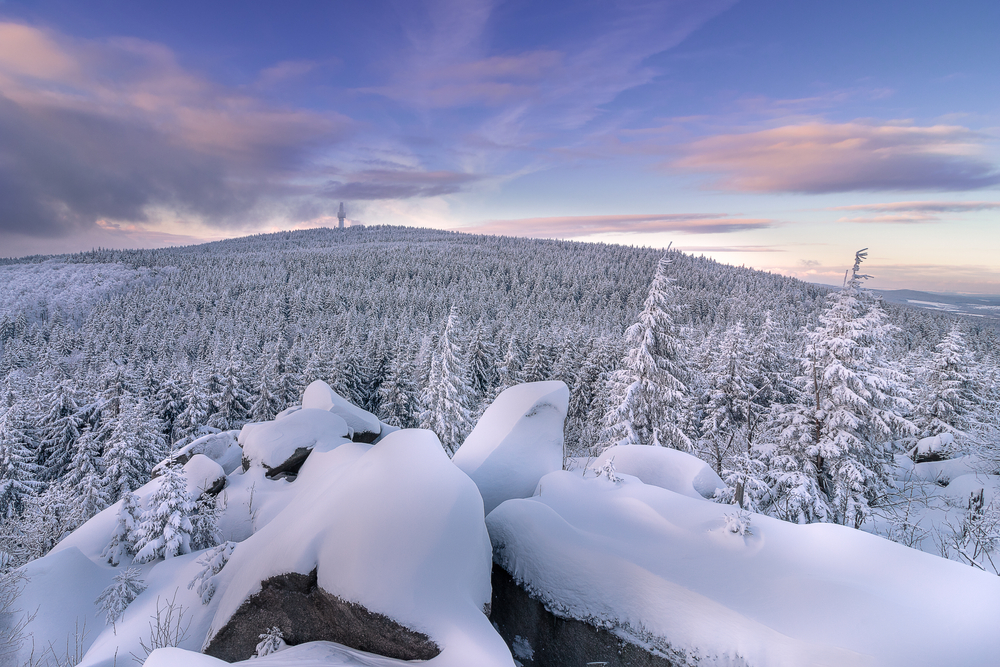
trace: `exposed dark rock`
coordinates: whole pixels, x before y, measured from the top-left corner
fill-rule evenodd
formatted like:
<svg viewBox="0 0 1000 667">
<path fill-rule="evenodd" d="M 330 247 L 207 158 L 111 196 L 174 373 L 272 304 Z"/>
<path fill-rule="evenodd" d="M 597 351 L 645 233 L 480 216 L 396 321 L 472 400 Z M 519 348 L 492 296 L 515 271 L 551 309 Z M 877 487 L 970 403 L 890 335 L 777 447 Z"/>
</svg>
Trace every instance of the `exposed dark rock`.
<svg viewBox="0 0 1000 667">
<path fill-rule="evenodd" d="M 247 599 L 214 637 L 204 651 L 208 655 L 231 662 L 248 659 L 254 654 L 261 634 L 274 626 L 280 627 L 286 644 L 295 645 L 312 641 L 332 641 L 360 650 L 401 660 L 428 660 L 440 654 L 440 649 L 428 636 L 410 629 L 383 615 L 369 611 L 361 605 L 343 600 L 321 589 L 317 582 L 317 572 L 315 568 L 309 575 L 291 573 L 272 577 L 263 582 L 261 591 Z"/>
<path fill-rule="evenodd" d="M 357 443 L 372 444 L 379 436 L 381 432 L 362 431 L 358 432 L 355 432 L 351 438 L 353 442 Z"/>
<path fill-rule="evenodd" d="M 227 476 L 223 476 L 215 480 L 213 484 L 203 492 L 205 495 L 212 496 L 216 496 L 226 487 L 227 483 Z"/>
<path fill-rule="evenodd" d="M 266 476 L 272 478 L 282 475 L 294 477 L 297 473 L 311 452 L 313 448 L 298 447 L 290 457 L 280 464 L 270 469 L 265 463 Z"/>
<path fill-rule="evenodd" d="M 684 660 L 676 662 L 649 652 L 616 636 L 607 630 L 578 620 L 557 617 L 539 601 L 531 597 L 501 566 L 494 564 L 492 572 L 492 587 L 491 620 L 518 660 L 526 667 L 564 667 L 593 664 L 611 667 L 680 667 L 685 664 Z"/>
<path fill-rule="evenodd" d="M 242 466 L 243 472 L 248 472 L 250 467 L 251 463 L 251 462 L 249 458 L 243 455 L 242 460 Z"/>
</svg>

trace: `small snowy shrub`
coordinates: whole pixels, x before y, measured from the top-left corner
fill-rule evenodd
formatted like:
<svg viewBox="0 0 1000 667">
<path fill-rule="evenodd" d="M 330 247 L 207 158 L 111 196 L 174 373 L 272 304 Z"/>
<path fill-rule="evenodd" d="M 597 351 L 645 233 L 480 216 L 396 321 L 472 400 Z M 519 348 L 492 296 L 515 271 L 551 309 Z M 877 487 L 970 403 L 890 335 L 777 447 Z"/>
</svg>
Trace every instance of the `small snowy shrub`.
<svg viewBox="0 0 1000 667">
<path fill-rule="evenodd" d="M 222 540 L 222 535 L 219 529 L 219 520 L 225 508 L 220 496 L 213 497 L 200 497 L 196 504 L 196 513 L 191 516 L 192 530 L 190 541 L 193 551 L 209 548 L 219 545 Z"/>
<path fill-rule="evenodd" d="M 177 647 L 188 638 L 188 632 L 191 622 L 190 617 L 185 621 L 185 615 L 186 609 L 176 601 L 177 590 L 170 600 L 163 600 L 158 596 L 156 603 L 156 611 L 155 615 L 150 616 L 148 641 L 140 638 L 139 643 L 145 656 L 139 656 L 133 652 L 132 657 L 141 665 L 154 650 L 167 647 Z"/>
<path fill-rule="evenodd" d="M 613 462 L 614 457 L 610 457 L 598 472 L 598 477 L 605 476 L 610 481 L 614 483 L 620 482 L 624 479 L 616 474 L 616 469 Z"/>
<path fill-rule="evenodd" d="M 525 638 L 519 635 L 515 635 L 512 644 L 512 652 L 515 658 L 519 660 L 533 660 L 534 652 L 530 642 Z"/>
<path fill-rule="evenodd" d="M 148 587 L 139 577 L 141 571 L 137 568 L 127 568 L 114 577 L 113 582 L 100 595 L 95 602 L 99 610 L 105 614 L 108 624 L 112 624 L 118 621 L 132 601 Z"/>
<path fill-rule="evenodd" d="M 263 657 L 279 650 L 285 646 L 282 631 L 277 626 L 273 626 L 264 633 L 258 636 L 262 640 L 257 644 L 256 649 L 255 657 Z"/>
<path fill-rule="evenodd" d="M 201 599 L 203 604 L 208 604 L 216 591 L 215 577 L 225 566 L 232 554 L 236 546 L 236 542 L 226 542 L 207 551 L 197 562 L 204 567 L 187 586 L 189 590 L 197 586 L 197 592 Z"/>
<path fill-rule="evenodd" d="M 748 536 L 753 534 L 751 528 L 751 513 L 741 510 L 734 514 L 725 514 L 724 517 L 727 532 L 736 534 L 742 537 Z"/>
</svg>

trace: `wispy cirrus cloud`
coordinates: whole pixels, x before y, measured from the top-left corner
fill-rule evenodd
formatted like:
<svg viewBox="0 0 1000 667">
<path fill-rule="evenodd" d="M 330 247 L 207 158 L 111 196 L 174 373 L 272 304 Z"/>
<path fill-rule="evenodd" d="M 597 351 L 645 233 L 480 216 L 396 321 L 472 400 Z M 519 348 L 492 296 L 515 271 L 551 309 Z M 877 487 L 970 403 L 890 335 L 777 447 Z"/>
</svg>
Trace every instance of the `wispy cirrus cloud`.
<svg viewBox="0 0 1000 667">
<path fill-rule="evenodd" d="M 372 200 L 421 198 L 438 196 L 457 193 L 467 185 L 481 179 L 478 175 L 447 171 L 433 171 L 390 169 L 372 169 L 345 174 L 343 178 L 332 180 L 322 192 L 322 196 L 335 199 Z"/>
<path fill-rule="evenodd" d="M 188 217 L 218 228 L 248 225 L 262 208 L 273 212 L 280 200 L 297 195 L 302 189 L 295 181 L 317 147 L 338 142 L 351 129 L 351 120 L 337 114 L 274 106 L 239 90 L 218 84 L 183 68 L 171 50 L 159 44 L 124 38 L 101 41 L 80 40 L 29 25 L 0 21 L 0 135 L 6 138 L 0 145 L 0 233 L 50 237 L 94 229 L 98 220 L 139 224 L 153 221 L 153 211 L 170 212 L 173 218 Z M 119 228 L 105 227 L 107 234 Z"/>
<path fill-rule="evenodd" d="M 792 192 L 813 194 L 858 191 L 926 190 L 961 191 L 990 187 L 1000 184 L 1000 170 L 986 159 L 983 148 L 989 137 L 964 127 L 940 125 L 924 127 L 900 124 L 852 122 L 839 124 L 812 122 L 738 134 L 723 134 L 691 142 L 681 147 L 684 155 L 671 163 L 675 169 L 720 174 L 714 186 L 722 189 L 751 192 Z"/>
<path fill-rule="evenodd" d="M 905 201 L 897 202 L 852 205 L 833 207 L 826 209 L 833 211 L 866 211 L 878 213 L 878 215 L 855 217 L 844 217 L 837 220 L 842 222 L 875 223 L 915 224 L 942 221 L 942 213 L 966 213 L 979 211 L 1000 209 L 1000 202 L 996 201 Z"/>
<path fill-rule="evenodd" d="M 694 234 L 721 234 L 772 227 L 778 225 L 774 220 L 730 217 L 723 214 L 626 214 L 622 215 L 570 216 L 495 220 L 469 227 L 462 227 L 461 232 L 541 238 L 578 238 L 601 234 L 674 232 Z"/>
</svg>

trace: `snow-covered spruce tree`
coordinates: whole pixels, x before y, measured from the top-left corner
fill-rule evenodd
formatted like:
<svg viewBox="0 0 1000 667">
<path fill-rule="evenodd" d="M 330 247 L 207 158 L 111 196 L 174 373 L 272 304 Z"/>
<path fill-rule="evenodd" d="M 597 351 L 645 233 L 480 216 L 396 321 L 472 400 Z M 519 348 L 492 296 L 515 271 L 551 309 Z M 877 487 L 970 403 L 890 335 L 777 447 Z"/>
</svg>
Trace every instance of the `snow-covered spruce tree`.
<svg viewBox="0 0 1000 667">
<path fill-rule="evenodd" d="M 23 513 L 27 499 L 33 496 L 42 484 L 35 479 L 39 468 L 34 462 L 34 457 L 27 433 L 23 410 L 20 404 L 15 404 L 0 415 L 0 522 L 10 521 Z"/>
<path fill-rule="evenodd" d="M 166 456 L 166 445 L 157 420 L 151 414 L 144 399 L 136 399 L 128 395 L 123 398 L 122 410 L 115 427 L 107 443 L 104 457 L 105 473 L 109 486 L 109 496 L 112 502 L 138 488 L 149 480 L 153 466 Z"/>
<path fill-rule="evenodd" d="M 916 393 L 916 411 L 915 420 L 920 438 L 945 432 L 957 435 L 962 433 L 966 427 L 965 421 L 970 405 L 969 395 L 971 362 L 963 335 L 956 322 L 945 337 L 937 344 L 917 376 L 921 383 Z"/>
<path fill-rule="evenodd" d="M 113 624 L 122 618 L 127 608 L 147 587 L 140 577 L 141 572 L 140 568 L 127 568 L 115 576 L 112 582 L 100 595 L 95 602 L 99 612 L 105 613 L 107 624 Z"/>
<path fill-rule="evenodd" d="M 196 501 L 196 511 L 191 517 L 192 530 L 190 542 L 192 552 L 216 546 L 222 542 L 222 534 L 219 527 L 219 522 L 224 509 L 220 496 L 209 497 L 205 494 Z"/>
<path fill-rule="evenodd" d="M 278 626 L 273 626 L 265 632 L 259 635 L 260 642 L 256 645 L 255 657 L 263 657 L 278 651 L 285 645 L 283 632 Z"/>
<path fill-rule="evenodd" d="M 453 456 L 471 428 L 470 417 L 471 390 L 468 385 L 466 367 L 460 340 L 460 322 L 457 307 L 452 307 L 445 328 L 434 349 L 428 383 L 421 396 L 422 411 L 421 416 L 421 427 L 436 432 L 448 454 Z"/>
<path fill-rule="evenodd" d="M 75 445 L 75 451 L 65 481 L 73 499 L 74 524 L 81 525 L 110 504 L 107 480 L 104 474 L 100 446 L 95 433 L 86 425 Z"/>
<path fill-rule="evenodd" d="M 646 300 L 636 322 L 626 329 L 624 342 L 628 350 L 619 369 L 611 375 L 612 408 L 604 415 L 604 441 L 607 445 L 628 444 L 652 445 L 654 430 L 659 430 L 659 442 L 666 446 L 687 451 L 691 449 L 691 440 L 680 426 L 687 420 L 682 413 L 687 409 L 688 399 L 684 382 L 685 371 L 675 318 L 679 311 L 675 281 L 668 275 L 672 261 L 668 252 L 660 260 Z"/>
<path fill-rule="evenodd" d="M 199 427 L 207 424 L 211 406 L 202 374 L 196 371 L 192 375 L 184 396 L 184 408 L 174 421 L 174 429 L 175 441 L 195 435 Z"/>
<path fill-rule="evenodd" d="M 175 424 L 178 417 L 184 409 L 184 392 L 176 380 L 168 377 L 161 382 L 152 400 L 154 412 L 161 423 L 162 431 L 170 445 L 176 439 L 174 435 L 176 431 Z"/>
<path fill-rule="evenodd" d="M 250 408 L 250 419 L 255 422 L 261 422 L 273 420 L 275 416 L 281 409 L 281 400 L 276 394 L 277 390 L 273 375 L 279 372 L 279 364 L 274 357 L 265 365 L 260 377 L 255 399 Z"/>
<path fill-rule="evenodd" d="M 101 554 L 112 565 L 116 566 L 126 558 L 133 556 L 136 551 L 135 547 L 139 537 L 137 531 L 141 522 L 142 507 L 138 498 L 133 492 L 128 492 L 123 496 L 117 515 L 116 528 L 108 545 Z"/>
<path fill-rule="evenodd" d="M 749 355 L 747 335 L 741 323 L 737 322 L 726 330 L 718 346 L 710 355 L 705 381 L 706 386 L 700 401 L 700 409 L 703 414 L 697 448 L 699 457 L 709 462 L 720 476 L 733 457 L 746 450 L 749 439 L 748 430 L 749 424 L 750 402 L 757 390 L 750 381 L 753 372 L 749 365 Z"/>
<path fill-rule="evenodd" d="M 842 290 L 829 294 L 827 307 L 819 316 L 819 326 L 806 334 L 807 345 L 802 374 L 797 380 L 800 392 L 800 403 L 778 408 L 779 436 L 770 457 L 778 494 L 779 513 L 792 520 L 832 520 L 859 528 L 870 515 L 871 504 L 882 498 L 893 483 L 888 470 L 895 437 L 912 434 L 914 426 L 903 416 L 908 410 L 906 378 L 883 362 L 883 352 L 897 328 L 888 323 L 879 302 L 861 286 L 869 276 L 860 273 L 860 265 L 867 255 L 866 250 L 857 251 L 851 277 Z"/>
<path fill-rule="evenodd" d="M 210 426 L 224 430 L 240 428 L 247 420 L 251 400 L 243 385 L 243 379 L 237 365 L 237 354 L 236 350 L 231 350 L 224 370 L 217 380 L 217 389 L 210 398 L 213 412 L 208 422 Z"/>
<path fill-rule="evenodd" d="M 203 567 L 187 586 L 189 590 L 196 588 L 196 592 L 200 597 L 203 604 L 209 604 L 216 590 L 216 576 L 222 571 L 238 543 L 229 541 L 207 550 L 199 559 L 197 563 Z"/>
<path fill-rule="evenodd" d="M 387 423 L 404 428 L 412 428 L 417 426 L 419 422 L 419 393 L 411 375 L 412 368 L 403 355 L 397 355 L 390 363 L 386 377 L 379 386 L 380 402 L 380 409 L 379 416 Z"/>
<path fill-rule="evenodd" d="M 42 423 L 42 435 L 39 462 L 44 468 L 43 475 L 46 480 L 59 479 L 64 473 L 72 459 L 74 445 L 83 426 L 83 420 L 78 402 L 79 395 L 73 381 L 63 380 L 57 384 L 52 392 L 43 401 L 50 407 Z"/>
<path fill-rule="evenodd" d="M 498 354 L 497 347 L 493 339 L 493 332 L 489 330 L 483 319 L 481 317 L 477 322 L 472 334 L 469 345 L 469 364 L 470 386 L 477 398 L 481 401 L 487 397 L 499 381 L 496 364 Z"/>
<path fill-rule="evenodd" d="M 145 563 L 160 557 L 169 558 L 191 552 L 191 535 L 193 531 L 191 516 L 197 507 L 187 488 L 187 479 L 182 469 L 178 466 L 166 466 L 160 485 L 150 498 L 137 529 L 136 562 Z"/>
</svg>

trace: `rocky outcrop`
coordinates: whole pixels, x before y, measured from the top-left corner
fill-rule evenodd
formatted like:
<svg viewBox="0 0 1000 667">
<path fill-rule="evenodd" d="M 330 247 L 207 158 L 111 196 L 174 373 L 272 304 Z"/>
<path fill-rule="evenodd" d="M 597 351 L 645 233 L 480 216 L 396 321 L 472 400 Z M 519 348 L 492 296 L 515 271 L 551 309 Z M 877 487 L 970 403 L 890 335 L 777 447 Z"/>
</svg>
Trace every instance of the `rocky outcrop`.
<svg viewBox="0 0 1000 667">
<path fill-rule="evenodd" d="M 312 409 L 328 411 L 343 418 L 352 432 L 351 439 L 355 442 L 371 444 L 379 437 L 382 431 L 382 424 L 376 416 L 354 405 L 338 394 L 326 383 L 321 380 L 316 380 L 307 387 L 303 395 L 302 403 L 303 409 Z"/>
<path fill-rule="evenodd" d="M 330 641 L 367 652 L 403 660 L 428 660 L 440 654 L 440 648 L 424 634 L 410 629 L 383 615 L 371 612 L 362 605 L 343 600 L 323 590 L 317 583 L 317 570 L 307 575 L 292 573 L 272 577 L 262 583 L 262 590 L 245 601 L 203 651 L 207 654 L 231 662 L 247 659 L 254 655 L 260 634 L 275 626 L 281 629 L 285 643 L 292 645 L 313 641 Z"/>
<path fill-rule="evenodd" d="M 679 667 L 687 663 L 678 662 L 656 655 L 601 628 L 579 620 L 557 617 L 539 601 L 531 597 L 501 566 L 494 564 L 492 575 L 492 598 L 490 619 L 517 659 L 525 667 L 564 667 L 568 665 L 604 665 L 608 667 Z"/>
<path fill-rule="evenodd" d="M 240 466 L 242 451 L 236 437 L 239 431 L 222 431 L 203 436 L 176 451 L 168 458 L 154 467 L 151 475 L 152 479 L 160 476 L 167 465 L 186 464 L 195 454 L 201 454 L 220 464 L 226 474 L 233 472 Z"/>
<path fill-rule="evenodd" d="M 506 499 L 530 497 L 542 476 L 563 468 L 564 439 L 563 428 L 567 412 L 569 393 L 567 386 L 562 381 L 545 381 L 518 385 L 504 390 L 486 411 L 453 458 L 453 463 L 475 482 L 482 496 L 486 515 Z"/>
<path fill-rule="evenodd" d="M 242 447 L 242 456 L 244 472 L 252 465 L 261 465 L 272 478 L 282 472 L 295 474 L 311 451 L 329 451 L 344 443 L 349 442 L 350 429 L 343 418 L 327 411 L 307 408 L 293 412 L 278 420 L 260 423 L 247 424 L 240 432 L 239 443 Z"/>
</svg>

